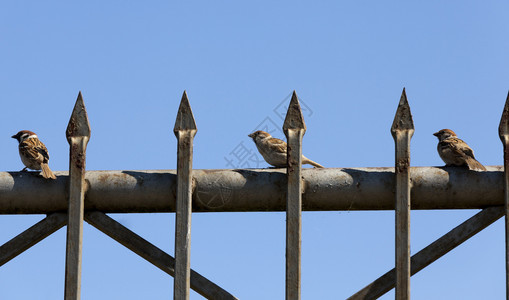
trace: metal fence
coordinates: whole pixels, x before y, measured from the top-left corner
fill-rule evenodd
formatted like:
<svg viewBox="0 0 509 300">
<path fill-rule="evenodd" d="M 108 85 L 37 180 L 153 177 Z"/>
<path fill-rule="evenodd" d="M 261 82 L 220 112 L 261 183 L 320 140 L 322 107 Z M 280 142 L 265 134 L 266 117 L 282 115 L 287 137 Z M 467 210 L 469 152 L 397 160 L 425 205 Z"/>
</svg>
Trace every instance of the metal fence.
<svg viewBox="0 0 509 300">
<path fill-rule="evenodd" d="M 395 143 L 395 168 L 302 169 L 302 140 L 306 128 L 297 95 L 293 93 L 283 127 L 288 143 L 288 168 L 284 169 L 250 169 L 192 170 L 193 142 L 197 129 L 186 92 L 182 97 L 174 128 L 178 143 L 177 171 L 86 171 L 86 147 L 90 137 L 90 127 L 81 92 L 79 94 L 66 133 L 70 148 L 70 172 L 56 172 L 57 180 L 49 184 L 39 178 L 18 172 L 0 172 L 0 214 L 48 214 L 45 218 L 0 247 L 0 266 L 67 224 L 65 286 L 65 300 L 80 299 L 82 237 L 84 220 L 170 275 L 174 277 L 174 299 L 189 299 L 190 288 L 208 299 L 237 299 L 236 297 L 190 268 L 191 212 L 286 211 L 286 299 L 300 299 L 301 273 L 301 210 L 325 211 L 334 210 L 395 210 L 395 228 L 396 240 L 395 267 L 353 295 L 348 299 L 375 299 L 396 287 L 396 299 L 410 299 L 410 277 L 505 215 L 506 225 L 506 287 L 509 296 L 508 272 L 509 268 L 509 190 L 509 93 L 507 98 L 499 128 L 499 134 L 504 146 L 504 167 L 488 167 L 486 172 L 474 172 L 461 168 L 410 167 L 410 140 L 414 131 L 412 117 L 404 89 L 391 130 Z M 475 215 L 410 257 L 410 208 L 415 209 L 483 209 Z M 175 212 L 175 259 L 111 218 L 105 213 L 136 213 L 141 212 Z"/>
</svg>

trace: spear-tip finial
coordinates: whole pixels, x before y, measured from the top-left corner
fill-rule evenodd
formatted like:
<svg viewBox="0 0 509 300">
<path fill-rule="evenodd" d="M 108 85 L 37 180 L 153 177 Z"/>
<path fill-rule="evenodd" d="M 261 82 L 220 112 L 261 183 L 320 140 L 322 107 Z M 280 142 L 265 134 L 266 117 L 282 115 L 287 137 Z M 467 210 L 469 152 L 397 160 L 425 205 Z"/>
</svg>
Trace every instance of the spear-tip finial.
<svg viewBox="0 0 509 300">
<path fill-rule="evenodd" d="M 301 108 L 299 102 L 298 97 L 294 89 L 292 96 L 288 109 L 286 117 L 283 126 L 283 130 L 286 131 L 289 129 L 302 129 L 306 130 L 306 126 L 304 120 Z"/>
<path fill-rule="evenodd" d="M 414 131 L 414 127 L 412 115 L 410 109 L 407 98 L 405 88 L 403 88 L 402 94 L 399 103 L 393 123 L 391 128 L 391 132 L 393 135 L 398 131 Z"/>
<path fill-rule="evenodd" d="M 196 124 L 187 95 L 186 91 L 184 91 L 180 104 L 178 111 L 176 120 L 174 128 L 174 133 L 177 134 L 177 132 L 185 130 L 197 130 Z"/>
<path fill-rule="evenodd" d="M 73 111 L 66 130 L 66 137 L 70 143 L 70 138 L 75 137 L 90 137 L 91 131 L 89 122 L 81 91 L 80 91 L 77 98 Z"/>
<path fill-rule="evenodd" d="M 503 111 L 499 127 L 499 134 L 500 138 L 502 138 L 509 135 L 509 91 L 508 93 Z"/>
</svg>

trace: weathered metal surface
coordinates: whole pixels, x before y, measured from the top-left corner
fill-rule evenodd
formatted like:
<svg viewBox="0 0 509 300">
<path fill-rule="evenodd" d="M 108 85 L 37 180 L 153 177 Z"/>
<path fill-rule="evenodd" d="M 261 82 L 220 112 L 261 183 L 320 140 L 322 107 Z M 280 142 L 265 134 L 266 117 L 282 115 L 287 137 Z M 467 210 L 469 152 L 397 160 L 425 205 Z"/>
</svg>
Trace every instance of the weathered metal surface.
<svg viewBox="0 0 509 300">
<path fill-rule="evenodd" d="M 76 101 L 66 132 L 66 136 L 70 146 L 69 180 L 68 214 L 66 257 L 65 290 L 65 300 L 80 300 L 81 278 L 82 244 L 83 225 L 84 203 L 86 188 L 85 176 L 86 156 L 86 149 L 90 136 L 90 127 L 82 96 L 80 92 Z"/>
<path fill-rule="evenodd" d="M 411 275 L 415 274 L 429 265 L 476 234 L 496 221 L 504 215 L 504 208 L 501 206 L 487 208 L 478 213 L 450 231 L 411 257 Z M 396 277 L 395 269 L 392 269 L 349 298 L 349 300 L 360 300 L 377 299 L 395 287 Z"/>
<path fill-rule="evenodd" d="M 504 152 L 504 191 L 505 223 L 505 242 L 506 246 L 505 251 L 506 260 L 505 264 L 506 274 L 506 299 L 509 299 L 509 92 L 508 94 L 501 119 L 499 127 L 499 135 L 501 140 L 503 144 Z"/>
<path fill-rule="evenodd" d="M 395 214 L 396 250 L 395 260 L 396 270 L 396 300 L 402 300 L 410 299 L 410 197 L 411 193 L 410 178 L 410 141 L 414 131 L 414 127 L 412 117 L 405 90 L 403 90 L 391 130 L 395 142 L 396 154 L 395 160 L 396 192 Z"/>
<path fill-rule="evenodd" d="M 197 130 L 195 122 L 186 92 L 184 91 L 178 112 L 174 128 L 174 132 L 178 140 L 177 167 L 176 223 L 175 228 L 175 269 L 174 292 L 174 299 L 188 300 L 190 296 L 190 258 L 191 236 L 192 193 L 193 187 L 192 170 L 193 140 Z"/>
<path fill-rule="evenodd" d="M 210 170 L 194 170 L 193 174 L 195 185 L 193 196 L 193 212 L 286 211 L 286 169 Z M 304 211 L 363 210 L 394 210 L 395 187 L 394 168 L 335 168 L 319 169 L 305 168 L 302 172 L 304 189 L 302 203 Z M 503 166 L 488 166 L 486 172 L 477 172 L 458 167 L 410 167 L 412 186 L 412 209 L 480 209 L 504 204 L 503 173 Z M 85 210 L 96 210 L 111 213 L 175 212 L 176 174 L 175 170 L 135 171 L 87 171 L 85 177 L 88 187 L 85 200 Z M 28 172 L 0 172 L 0 214 L 44 214 L 67 210 L 66 192 L 68 183 L 68 172 L 55 172 L 58 178 L 50 183 L 43 181 L 35 174 Z"/>
<path fill-rule="evenodd" d="M 93 211 L 85 213 L 85 220 L 90 224 L 110 237 L 145 259 L 163 271 L 171 276 L 175 276 L 175 259 L 171 256 L 122 225 L 102 212 Z M 235 300 L 236 298 L 228 292 L 193 270 L 191 270 L 190 279 L 190 285 L 192 289 L 207 299 L 216 299 Z"/>
<path fill-rule="evenodd" d="M 302 173 L 302 140 L 306 129 L 297 95 L 294 90 L 283 127 L 284 132 L 287 138 L 287 177 L 286 210 L 286 300 L 297 300 L 301 299 L 301 231 L 302 192 L 303 188 L 301 179 Z"/>
<path fill-rule="evenodd" d="M 0 267 L 37 243 L 61 228 L 67 223 L 67 214 L 63 213 L 53 213 L 21 233 L 4 244 L 0 248 Z"/>
</svg>

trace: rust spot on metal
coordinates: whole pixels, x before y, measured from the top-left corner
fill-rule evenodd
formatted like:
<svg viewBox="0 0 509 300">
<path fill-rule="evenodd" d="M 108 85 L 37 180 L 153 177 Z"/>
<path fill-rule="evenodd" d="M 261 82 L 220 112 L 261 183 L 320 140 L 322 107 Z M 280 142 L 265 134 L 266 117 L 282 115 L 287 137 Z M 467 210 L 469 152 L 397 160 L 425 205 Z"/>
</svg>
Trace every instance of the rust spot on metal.
<svg viewBox="0 0 509 300">
<path fill-rule="evenodd" d="M 89 188 L 90 190 L 91 185 L 89 180 L 87 179 L 84 180 L 85 184 L 84 188 L 85 192 L 88 192 Z"/>
<path fill-rule="evenodd" d="M 72 116 L 69 122 L 66 132 L 66 136 L 72 136 L 74 132 L 78 131 L 79 125 L 76 121 L 76 119 Z"/>
<path fill-rule="evenodd" d="M 298 164 L 297 161 L 293 160 L 290 160 L 288 164 L 288 172 L 294 172 L 296 167 L 297 167 Z"/>
<path fill-rule="evenodd" d="M 187 136 L 185 136 L 180 142 L 183 147 L 187 148 L 191 145 L 190 138 Z"/>
<path fill-rule="evenodd" d="M 286 132 L 289 129 L 302 129 L 306 130 L 306 126 L 303 117 L 299 101 L 298 102 L 298 97 L 295 91 L 293 91 L 292 97 L 290 102 L 283 126 L 283 130 Z"/>
<path fill-rule="evenodd" d="M 196 132 L 197 127 L 187 95 L 186 91 L 184 91 L 181 100 L 178 111 L 177 116 L 174 127 L 174 132 L 176 136 L 179 131 L 186 131 L 184 130 L 192 131 Z"/>
<path fill-rule="evenodd" d="M 199 171 L 202 172 L 206 174 L 211 174 L 220 173 L 224 171 L 220 169 L 203 169 Z"/>
<path fill-rule="evenodd" d="M 196 189 L 197 185 L 197 181 L 195 177 L 193 176 L 192 175 L 191 182 L 191 187 L 192 193 L 194 193 Z"/>
<path fill-rule="evenodd" d="M 504 166 L 509 166 L 509 147 L 507 143 L 505 138 L 502 135 L 501 137 L 501 141 L 502 139 L 504 149 L 503 150 L 504 154 L 503 155 Z"/>
<path fill-rule="evenodd" d="M 81 151 L 81 147 L 77 144 L 75 144 L 73 143 L 71 147 L 72 147 L 71 152 L 71 160 L 77 168 L 82 169 L 86 168 L 85 167 L 85 154 Z"/>
<path fill-rule="evenodd" d="M 399 158 L 396 162 L 396 167 L 398 172 L 406 172 L 408 169 L 410 165 L 410 159 L 408 158 Z"/>
<path fill-rule="evenodd" d="M 301 180 L 301 194 L 303 194 L 303 195 L 307 192 L 309 188 L 309 184 L 308 183 L 304 178 L 302 175 Z"/>
<path fill-rule="evenodd" d="M 107 183 L 109 180 L 109 176 L 106 174 L 102 174 L 98 176 L 98 182 L 100 182 L 102 184 Z"/>
<path fill-rule="evenodd" d="M 84 104 L 82 96 L 80 91 L 77 99 L 66 130 L 66 136 L 69 142 L 71 137 L 90 137 L 90 127 L 86 110 Z"/>
<path fill-rule="evenodd" d="M 405 89 L 403 90 L 394 120 L 391 129 L 391 134 L 395 137 L 396 132 L 401 131 L 413 131 L 414 127 L 413 120 L 406 94 Z"/>
</svg>

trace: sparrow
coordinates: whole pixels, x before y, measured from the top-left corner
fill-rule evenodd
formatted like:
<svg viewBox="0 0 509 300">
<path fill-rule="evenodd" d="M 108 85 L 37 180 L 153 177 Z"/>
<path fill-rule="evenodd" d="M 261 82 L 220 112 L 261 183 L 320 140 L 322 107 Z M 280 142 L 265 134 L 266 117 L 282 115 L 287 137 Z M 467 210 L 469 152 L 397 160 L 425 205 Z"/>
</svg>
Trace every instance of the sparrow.
<svg viewBox="0 0 509 300">
<path fill-rule="evenodd" d="M 49 167 L 48 164 L 49 159 L 49 155 L 48 151 L 46 147 L 39 139 L 35 133 L 27 130 L 23 130 L 12 136 L 12 138 L 16 139 L 19 143 L 19 151 L 20 157 L 22 161 L 25 166 L 21 171 L 22 172 L 26 171 L 27 168 L 35 170 L 42 170 L 41 174 L 44 178 L 51 179 L 56 179 L 56 177 Z"/>
<path fill-rule="evenodd" d="M 437 150 L 441 158 L 446 164 L 446 166 L 467 166 L 471 170 L 481 170 L 486 171 L 486 168 L 479 162 L 475 159 L 473 150 L 462 140 L 458 138 L 456 134 L 452 130 L 448 129 L 443 129 L 433 134 L 439 139 Z"/>
<path fill-rule="evenodd" d="M 256 131 L 248 135 L 248 136 L 252 138 L 257 147 L 258 150 L 263 157 L 265 161 L 276 168 L 280 168 L 287 167 L 287 143 L 280 139 L 272 137 L 270 134 L 264 131 Z M 302 155 L 302 164 L 309 164 L 317 168 L 324 168 L 323 166 L 309 159 Z"/>
</svg>

